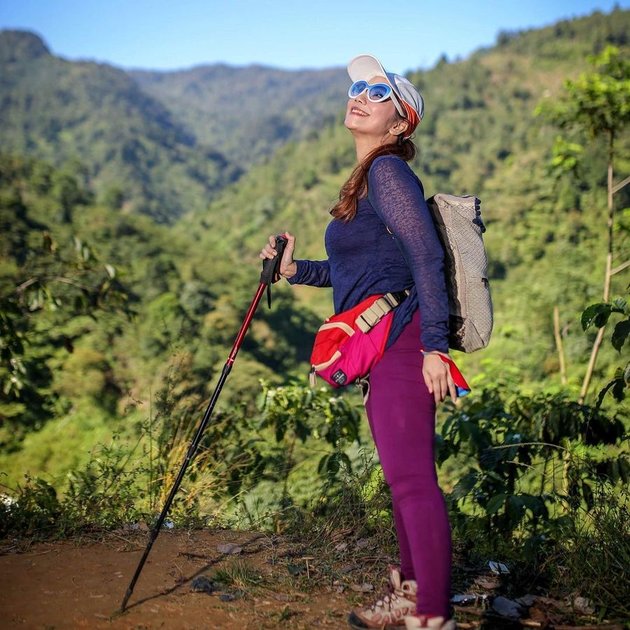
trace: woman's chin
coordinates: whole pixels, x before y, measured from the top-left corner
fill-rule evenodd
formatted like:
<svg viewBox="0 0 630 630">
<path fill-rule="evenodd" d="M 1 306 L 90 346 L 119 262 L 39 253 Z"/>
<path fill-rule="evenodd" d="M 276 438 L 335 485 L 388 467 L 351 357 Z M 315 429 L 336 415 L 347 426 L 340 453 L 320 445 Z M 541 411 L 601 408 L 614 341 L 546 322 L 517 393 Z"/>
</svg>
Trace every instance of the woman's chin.
<svg viewBox="0 0 630 630">
<path fill-rule="evenodd" d="M 362 120 L 357 120 L 357 117 L 352 115 L 348 115 L 344 121 L 344 125 L 350 132 L 355 133 L 366 133 L 365 127 L 361 124 Z"/>
</svg>

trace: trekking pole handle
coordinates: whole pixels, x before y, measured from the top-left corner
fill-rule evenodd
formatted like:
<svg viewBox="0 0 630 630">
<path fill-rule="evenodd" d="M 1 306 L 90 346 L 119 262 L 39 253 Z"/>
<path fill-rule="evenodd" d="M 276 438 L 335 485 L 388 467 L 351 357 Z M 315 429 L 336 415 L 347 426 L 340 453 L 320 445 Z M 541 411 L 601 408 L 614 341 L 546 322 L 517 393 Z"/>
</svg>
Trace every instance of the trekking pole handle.
<svg viewBox="0 0 630 630">
<path fill-rule="evenodd" d="M 276 243 L 275 248 L 277 252 L 276 256 L 271 259 L 263 259 L 263 267 L 260 278 L 260 283 L 267 285 L 280 281 L 280 265 L 284 250 L 287 243 L 287 238 L 283 235 L 275 235 Z"/>
</svg>

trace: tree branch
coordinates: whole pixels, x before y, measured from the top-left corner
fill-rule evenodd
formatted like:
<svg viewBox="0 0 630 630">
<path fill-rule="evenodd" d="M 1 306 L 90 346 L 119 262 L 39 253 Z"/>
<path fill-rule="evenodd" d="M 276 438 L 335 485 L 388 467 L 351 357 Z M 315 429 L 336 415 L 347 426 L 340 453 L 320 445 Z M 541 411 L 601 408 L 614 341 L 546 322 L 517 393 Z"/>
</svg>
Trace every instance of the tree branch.
<svg viewBox="0 0 630 630">
<path fill-rule="evenodd" d="M 630 260 L 629 260 L 611 270 L 611 276 L 616 274 L 623 270 L 629 266 L 630 266 Z"/>
<path fill-rule="evenodd" d="M 630 183 L 630 175 L 623 180 L 617 184 L 612 188 L 612 194 L 616 193 L 622 189 L 627 185 Z"/>
</svg>

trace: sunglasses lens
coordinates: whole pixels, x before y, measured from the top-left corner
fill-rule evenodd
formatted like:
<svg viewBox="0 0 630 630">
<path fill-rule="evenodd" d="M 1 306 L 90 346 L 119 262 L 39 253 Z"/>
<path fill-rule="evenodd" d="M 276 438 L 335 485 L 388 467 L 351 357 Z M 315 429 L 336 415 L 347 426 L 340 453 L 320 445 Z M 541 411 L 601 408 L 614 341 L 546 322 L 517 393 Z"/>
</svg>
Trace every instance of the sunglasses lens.
<svg viewBox="0 0 630 630">
<path fill-rule="evenodd" d="M 368 93 L 368 98 L 374 102 L 379 102 L 384 100 L 388 98 L 391 93 L 391 89 L 388 85 L 384 84 L 375 84 L 370 86 Z"/>
<path fill-rule="evenodd" d="M 365 91 L 368 86 L 366 81 L 361 80 L 355 82 L 350 86 L 348 94 L 349 94 L 349 97 L 354 98 L 361 94 L 361 93 Z"/>
</svg>

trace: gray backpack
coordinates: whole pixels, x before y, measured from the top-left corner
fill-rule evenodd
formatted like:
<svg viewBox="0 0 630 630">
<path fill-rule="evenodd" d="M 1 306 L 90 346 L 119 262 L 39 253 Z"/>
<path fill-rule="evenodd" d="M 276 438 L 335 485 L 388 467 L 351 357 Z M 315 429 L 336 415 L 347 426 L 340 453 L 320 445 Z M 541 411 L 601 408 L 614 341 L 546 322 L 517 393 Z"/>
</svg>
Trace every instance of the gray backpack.
<svg viewBox="0 0 630 630">
<path fill-rule="evenodd" d="M 447 289 L 449 300 L 449 346 L 454 349 L 469 353 L 488 345 L 493 325 L 493 311 L 487 271 L 487 259 L 482 236 L 486 229 L 480 217 L 480 200 L 473 196 L 457 196 L 440 193 L 428 199 L 427 203 L 445 251 L 445 268 Z"/>
</svg>

